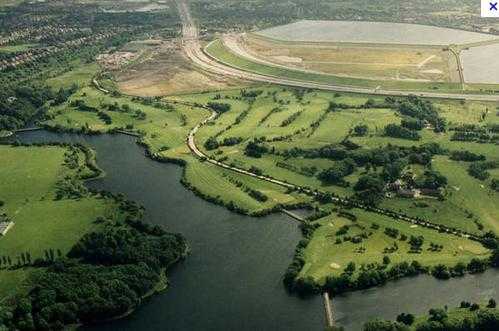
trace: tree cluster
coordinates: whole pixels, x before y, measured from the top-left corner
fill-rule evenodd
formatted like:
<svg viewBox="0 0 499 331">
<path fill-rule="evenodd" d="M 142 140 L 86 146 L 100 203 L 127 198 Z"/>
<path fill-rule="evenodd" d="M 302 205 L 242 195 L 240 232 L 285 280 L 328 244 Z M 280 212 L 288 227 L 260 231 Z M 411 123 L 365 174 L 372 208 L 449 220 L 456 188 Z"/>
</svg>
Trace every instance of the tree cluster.
<svg viewBox="0 0 499 331">
<path fill-rule="evenodd" d="M 8 329 L 31 330 L 60 330 L 66 325 L 80 323 L 91 323 L 117 317 L 135 308 L 143 297 L 151 291 L 158 282 L 164 269 L 180 259 L 186 251 L 186 241 L 179 235 L 166 233 L 162 229 L 137 221 L 129 220 L 128 225 L 108 226 L 104 231 L 87 234 L 72 248 L 67 258 L 60 257 L 51 259 L 48 267 L 37 270 L 34 277 L 32 290 L 25 296 L 18 299 L 5 315 L 2 322 Z"/>
</svg>

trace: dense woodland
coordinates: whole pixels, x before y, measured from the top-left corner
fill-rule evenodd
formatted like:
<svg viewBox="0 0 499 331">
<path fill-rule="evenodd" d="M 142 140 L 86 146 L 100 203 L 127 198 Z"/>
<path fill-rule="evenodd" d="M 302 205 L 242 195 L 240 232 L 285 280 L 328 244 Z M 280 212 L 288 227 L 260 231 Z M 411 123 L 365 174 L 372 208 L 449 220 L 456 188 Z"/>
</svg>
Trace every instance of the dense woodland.
<svg viewBox="0 0 499 331">
<path fill-rule="evenodd" d="M 13 87 L 6 87 L 0 91 L 0 130 L 14 130 L 22 128 L 35 122 L 46 118 L 49 105 L 56 105 L 64 103 L 76 90 L 76 86 L 66 89 L 62 88 L 57 91 L 54 91 L 46 86 L 36 83 L 32 85 L 20 85 Z"/>
<path fill-rule="evenodd" d="M 32 267 L 39 269 L 32 276 L 32 288 L 28 294 L 17 298 L 13 305 L 0 311 L 0 330 L 61 330 L 65 325 L 102 321 L 120 316 L 133 310 L 140 302 L 143 297 L 151 293 L 164 277 L 164 270 L 183 257 L 187 249 L 186 243 L 182 236 L 168 233 L 156 226 L 152 226 L 130 217 L 125 224 L 108 224 L 104 231 L 86 234 L 72 249 L 67 257 L 48 254 L 45 259 L 38 259 L 32 262 Z M 129 209 L 129 204 L 123 203 L 122 208 Z"/>
</svg>

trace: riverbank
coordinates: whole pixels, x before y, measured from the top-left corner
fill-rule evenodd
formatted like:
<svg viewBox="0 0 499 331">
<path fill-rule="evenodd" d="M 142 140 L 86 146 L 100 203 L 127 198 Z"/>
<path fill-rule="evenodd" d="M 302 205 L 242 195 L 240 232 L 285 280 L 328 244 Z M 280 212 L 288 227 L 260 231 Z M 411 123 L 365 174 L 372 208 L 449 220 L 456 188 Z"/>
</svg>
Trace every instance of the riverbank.
<svg viewBox="0 0 499 331">
<path fill-rule="evenodd" d="M 143 149 L 135 144 L 133 138 L 122 136 L 81 136 L 36 132 L 22 135 L 25 142 L 63 140 L 84 143 L 95 147 L 99 157 L 99 164 L 107 173 L 106 177 L 90 183 L 92 189 L 126 193 L 127 198 L 138 202 L 146 208 L 144 216 L 148 223 L 166 225 L 171 231 L 184 233 L 192 246 L 192 253 L 187 260 L 172 269 L 169 278 L 173 285 L 166 293 L 151 298 L 130 317 L 108 324 L 88 327 L 89 330 L 120 330 L 153 329 L 159 325 L 169 325 L 172 330 L 217 330 L 240 326 L 240 321 L 244 320 L 247 327 L 243 330 L 322 330 L 324 321 L 323 306 L 320 298 L 314 297 L 303 300 L 288 295 L 281 285 L 282 275 L 293 255 L 293 248 L 301 238 L 296 224 L 284 216 L 272 215 L 261 218 L 250 218 L 236 215 L 197 198 L 178 182 L 183 170 L 173 165 L 159 163 L 144 157 Z M 423 313 L 436 305 L 456 305 L 463 300 L 483 300 L 499 290 L 494 288 L 497 275 L 488 270 L 485 274 L 469 276 L 444 282 L 425 276 L 400 280 L 370 290 L 348 293 L 334 298 L 334 316 L 339 325 L 347 326 L 349 330 L 360 330 L 362 323 L 376 316 L 393 319 L 401 312 Z M 418 298 L 415 302 L 401 301 L 402 294 Z M 194 309 L 199 313 L 196 317 L 188 313 Z M 219 303 L 231 301 L 231 308 Z M 124 182 L 123 178 L 135 178 Z M 204 216 L 199 223 L 199 214 Z M 265 268 L 257 267 L 263 263 Z"/>
<path fill-rule="evenodd" d="M 5 158 L 2 176 L 5 180 L 1 208 L 7 218 L 15 221 L 17 226 L 0 240 L 5 263 L 0 270 L 0 298 L 2 303 L 7 298 L 23 298 L 35 306 L 41 298 L 30 288 L 35 287 L 61 294 L 56 298 L 44 301 L 45 308 L 60 304 L 57 300 L 67 289 L 76 286 L 75 281 L 87 283 L 90 288 L 81 288 L 80 300 L 92 300 L 96 294 L 103 301 L 93 306 L 94 312 L 89 315 L 84 306 L 72 305 L 67 308 L 75 318 L 60 320 L 57 315 L 39 316 L 37 311 L 26 311 L 27 315 L 36 320 L 36 328 L 76 322 L 90 323 L 127 316 L 141 305 L 143 300 L 166 288 L 166 270 L 187 256 L 189 249 L 183 237 L 140 222 L 142 207 L 104 191 L 89 191 L 81 185 L 82 181 L 87 179 L 98 180 L 103 178 L 104 171 L 99 168 L 95 160 L 95 152 L 79 143 L 51 142 L 21 143 L 17 142 L 11 146 L 1 145 L 2 154 Z M 6 315 L 0 322 L 0 326 L 16 327 L 22 322 L 18 317 Z M 121 288 L 118 302 L 113 292 L 102 292 L 108 281 Z M 115 254 L 103 238 L 108 238 L 113 242 L 120 242 L 120 252 Z M 29 204 L 28 208 L 16 207 L 17 189 L 22 191 L 23 205 Z M 9 305 L 1 307 L 9 311 L 15 309 L 21 300 L 9 300 Z M 27 185 L 26 180 L 33 180 L 36 185 Z M 99 293 L 92 292 L 92 285 Z M 159 272 L 155 271 L 157 267 L 162 267 Z M 132 306 L 120 313 L 126 306 Z M 11 263 L 17 258 L 17 264 Z M 38 228 L 43 223 L 43 229 Z"/>
</svg>

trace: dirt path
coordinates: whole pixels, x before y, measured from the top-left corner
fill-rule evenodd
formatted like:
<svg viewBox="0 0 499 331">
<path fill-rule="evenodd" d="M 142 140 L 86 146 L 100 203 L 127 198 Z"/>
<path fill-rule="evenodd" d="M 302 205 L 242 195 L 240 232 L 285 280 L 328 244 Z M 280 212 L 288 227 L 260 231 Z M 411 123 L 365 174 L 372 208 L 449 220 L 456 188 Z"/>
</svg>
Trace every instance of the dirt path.
<svg viewBox="0 0 499 331">
<path fill-rule="evenodd" d="M 433 55 L 432 55 L 430 56 L 418 64 L 417 65 L 418 68 L 421 68 L 437 56 Z"/>
<path fill-rule="evenodd" d="M 460 51 L 453 48 L 454 47 L 449 47 L 450 52 L 453 54 L 456 60 L 457 65 L 457 69 L 459 76 L 459 78 L 462 89 L 463 91 L 465 88 L 465 84 L 464 71 L 460 55 Z"/>
</svg>

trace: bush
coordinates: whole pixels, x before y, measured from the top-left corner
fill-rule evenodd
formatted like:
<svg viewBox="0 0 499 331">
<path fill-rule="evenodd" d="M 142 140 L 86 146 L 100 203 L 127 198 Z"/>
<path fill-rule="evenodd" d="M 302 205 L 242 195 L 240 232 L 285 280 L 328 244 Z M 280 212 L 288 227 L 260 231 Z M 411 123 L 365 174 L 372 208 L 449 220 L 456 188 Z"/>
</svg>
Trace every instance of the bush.
<svg viewBox="0 0 499 331">
<path fill-rule="evenodd" d="M 469 175 L 480 180 L 485 180 L 490 177 L 490 173 L 486 170 L 494 169 L 497 168 L 497 163 L 492 161 L 490 162 L 475 162 L 470 165 L 468 169 L 468 171 Z"/>
<path fill-rule="evenodd" d="M 358 125 L 354 127 L 354 134 L 357 136 L 366 136 L 369 130 L 367 125 L 363 124 L 364 125 Z"/>
<path fill-rule="evenodd" d="M 499 179 L 492 179 L 491 184 L 491 188 L 496 191 L 499 192 Z"/>
<path fill-rule="evenodd" d="M 206 105 L 213 110 L 218 113 L 223 113 L 227 112 L 231 110 L 231 105 L 226 103 L 210 102 Z"/>
<path fill-rule="evenodd" d="M 480 154 L 480 155 L 467 151 L 453 151 L 450 156 L 450 159 L 457 161 L 473 162 L 478 161 L 483 161 L 485 160 L 485 156 Z"/>
<path fill-rule="evenodd" d="M 217 142 L 216 138 L 213 137 L 209 137 L 204 144 L 204 147 L 208 150 L 213 150 L 218 148 L 219 147 L 219 143 Z"/>
<path fill-rule="evenodd" d="M 345 159 L 334 164 L 334 166 L 319 173 L 317 177 L 322 181 L 326 183 L 335 184 L 345 186 L 349 185 L 343 179 L 344 177 L 349 175 L 353 173 L 356 167 L 355 162 L 351 159 Z"/>
<path fill-rule="evenodd" d="M 403 139 L 414 140 L 420 140 L 420 136 L 416 131 L 408 129 L 399 125 L 395 124 L 388 124 L 384 129 L 384 133 L 385 135 L 390 137 Z"/>
</svg>

